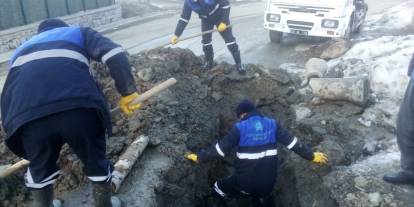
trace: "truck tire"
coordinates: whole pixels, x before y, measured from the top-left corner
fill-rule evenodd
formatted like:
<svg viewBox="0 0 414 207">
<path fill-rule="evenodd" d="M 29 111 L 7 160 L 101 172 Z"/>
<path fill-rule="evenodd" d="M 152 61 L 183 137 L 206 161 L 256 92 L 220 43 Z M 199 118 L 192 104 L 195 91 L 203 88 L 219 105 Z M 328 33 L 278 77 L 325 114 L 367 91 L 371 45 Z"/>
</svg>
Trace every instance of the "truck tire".
<svg viewBox="0 0 414 207">
<path fill-rule="evenodd" d="M 355 33 L 359 33 L 360 32 L 363 25 L 364 24 L 368 9 L 368 6 L 365 2 L 364 5 L 365 14 L 363 18 L 361 23 L 360 24 L 356 29 Z"/>
<path fill-rule="evenodd" d="M 349 41 L 351 39 L 351 35 L 353 32 L 353 28 L 354 14 L 352 14 L 350 21 L 344 35 L 343 39 L 347 41 Z"/>
<path fill-rule="evenodd" d="M 281 32 L 270 30 L 269 31 L 269 36 L 272 43 L 280 43 L 282 39 L 283 35 L 283 33 Z"/>
</svg>

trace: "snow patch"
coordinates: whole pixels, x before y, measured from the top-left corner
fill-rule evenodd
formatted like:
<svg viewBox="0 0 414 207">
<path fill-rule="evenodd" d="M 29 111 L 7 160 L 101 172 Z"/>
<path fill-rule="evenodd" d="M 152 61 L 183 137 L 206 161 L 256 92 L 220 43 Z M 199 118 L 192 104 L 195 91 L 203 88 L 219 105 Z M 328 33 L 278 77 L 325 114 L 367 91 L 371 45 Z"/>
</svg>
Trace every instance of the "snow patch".
<svg viewBox="0 0 414 207">
<path fill-rule="evenodd" d="M 346 77 L 361 75 L 368 75 L 372 91 L 377 95 L 379 100 L 388 99 L 396 101 L 401 100 L 409 79 L 407 75 L 407 69 L 414 50 L 414 35 L 410 35 L 408 36 L 386 36 L 370 41 L 362 42 L 357 44 L 342 57 L 328 62 L 330 70 L 336 70 L 341 69 Z"/>
<path fill-rule="evenodd" d="M 414 1 L 410 0 L 410 1 L 405 2 L 391 8 L 379 14 L 369 16 L 366 18 L 366 22 L 363 31 L 370 31 L 382 29 L 389 30 L 396 30 L 403 29 L 409 27 L 412 23 L 413 16 L 414 10 Z"/>
<path fill-rule="evenodd" d="M 414 35 L 406 36 L 385 36 L 369 41 L 358 43 L 352 48 L 342 57 L 328 62 L 329 70 L 339 71 L 343 71 L 344 77 L 349 77 L 363 75 L 367 75 L 372 92 L 371 97 L 373 97 L 375 104 L 366 109 L 359 122 L 367 127 L 374 123 L 386 127 L 395 128 L 396 120 L 400 103 L 403 96 L 409 80 L 407 73 L 408 66 L 411 58 L 414 52 Z"/>
</svg>

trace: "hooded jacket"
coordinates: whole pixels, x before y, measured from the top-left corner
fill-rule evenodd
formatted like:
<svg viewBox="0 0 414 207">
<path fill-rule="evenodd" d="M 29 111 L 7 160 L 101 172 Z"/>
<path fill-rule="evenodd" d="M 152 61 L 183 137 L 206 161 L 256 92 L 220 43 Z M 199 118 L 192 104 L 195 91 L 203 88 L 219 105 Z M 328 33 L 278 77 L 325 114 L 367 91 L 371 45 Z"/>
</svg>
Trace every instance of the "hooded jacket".
<svg viewBox="0 0 414 207">
<path fill-rule="evenodd" d="M 237 181 L 238 186 L 246 193 L 265 192 L 264 194 L 271 192 L 276 181 L 277 175 L 278 162 L 277 158 L 278 152 L 278 143 L 282 144 L 302 157 L 308 160 L 313 160 L 313 151 L 307 146 L 303 144 L 295 137 L 290 134 L 287 130 L 283 128 L 273 119 L 265 117 L 255 110 L 240 121 L 236 123 L 224 138 L 211 147 L 198 153 L 199 161 L 204 162 L 224 157 L 230 154 L 235 147 L 236 151 L 236 159 L 234 164 L 235 170 L 234 175 Z"/>
<path fill-rule="evenodd" d="M 210 21 L 215 24 L 222 22 L 226 23 L 228 25 L 230 21 L 229 19 L 230 9 L 230 4 L 228 0 L 199 0 L 195 1 L 191 0 L 185 0 L 183 9 L 180 18 L 176 27 L 175 34 L 177 36 L 181 36 L 191 17 L 193 11 L 198 14 L 201 19 L 205 20 Z"/>
<path fill-rule="evenodd" d="M 108 65 L 118 91 L 124 96 L 128 95 L 136 91 L 136 87 L 126 55 L 121 47 L 90 28 L 72 27 L 59 27 L 42 32 L 34 36 L 16 49 L 10 61 L 10 68 L 1 97 L 1 103 L 2 123 L 7 134 L 6 144 L 17 156 L 23 156 L 20 140 L 15 136 L 19 128 L 28 122 L 56 113 L 77 108 L 93 108 L 97 110 L 106 128 L 110 133 L 111 127 L 110 116 L 106 99 L 94 80 L 89 70 L 90 60 L 100 61 Z"/>
</svg>

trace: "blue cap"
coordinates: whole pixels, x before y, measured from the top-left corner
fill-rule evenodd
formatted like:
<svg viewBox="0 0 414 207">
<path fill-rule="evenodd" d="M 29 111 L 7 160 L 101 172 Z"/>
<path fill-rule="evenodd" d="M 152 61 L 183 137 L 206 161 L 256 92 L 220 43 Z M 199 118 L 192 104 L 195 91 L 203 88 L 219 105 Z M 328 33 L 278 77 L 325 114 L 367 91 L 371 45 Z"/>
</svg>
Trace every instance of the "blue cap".
<svg viewBox="0 0 414 207">
<path fill-rule="evenodd" d="M 63 21 L 59 19 L 48 19 L 41 22 L 38 27 L 38 33 L 44 32 L 49 30 L 61 27 L 66 27 L 70 26 Z"/>
<path fill-rule="evenodd" d="M 239 103 L 239 104 L 236 109 L 236 113 L 238 117 L 242 114 L 244 113 L 248 113 L 255 110 L 256 108 L 254 104 L 254 103 L 247 99 L 243 100 Z"/>
</svg>

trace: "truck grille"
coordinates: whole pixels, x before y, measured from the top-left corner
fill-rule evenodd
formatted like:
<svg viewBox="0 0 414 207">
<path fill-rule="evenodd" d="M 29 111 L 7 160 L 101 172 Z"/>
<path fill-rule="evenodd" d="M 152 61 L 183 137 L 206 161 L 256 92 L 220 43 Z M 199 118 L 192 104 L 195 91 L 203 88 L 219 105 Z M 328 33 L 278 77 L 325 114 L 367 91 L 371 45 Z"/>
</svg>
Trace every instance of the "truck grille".
<svg viewBox="0 0 414 207">
<path fill-rule="evenodd" d="M 288 24 L 300 25 L 307 26 L 314 26 L 314 23 L 312 22 L 308 22 L 298 21 L 288 20 L 287 23 Z"/>
<path fill-rule="evenodd" d="M 279 7 L 280 9 L 284 9 L 288 10 L 292 12 L 309 13 L 327 12 L 331 11 L 329 10 L 334 10 L 334 8 L 328 7 L 307 6 L 298 6 L 294 5 L 284 4 L 273 3 L 273 5 Z"/>
<path fill-rule="evenodd" d="M 296 8 L 289 8 L 289 11 L 292 12 L 308 13 L 316 14 L 318 11 L 319 10 L 304 8 L 306 7 L 300 7 Z"/>
<path fill-rule="evenodd" d="M 308 22 L 298 21 L 288 20 L 287 23 L 289 28 L 292 29 L 299 30 L 303 30 L 307 31 L 311 30 L 314 25 L 314 23 L 312 22 Z"/>
</svg>

